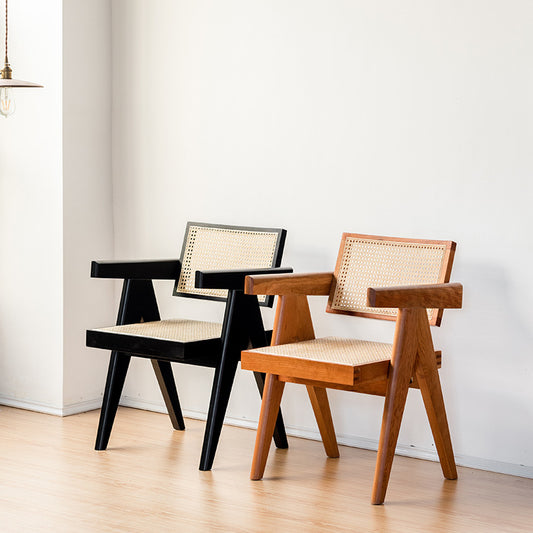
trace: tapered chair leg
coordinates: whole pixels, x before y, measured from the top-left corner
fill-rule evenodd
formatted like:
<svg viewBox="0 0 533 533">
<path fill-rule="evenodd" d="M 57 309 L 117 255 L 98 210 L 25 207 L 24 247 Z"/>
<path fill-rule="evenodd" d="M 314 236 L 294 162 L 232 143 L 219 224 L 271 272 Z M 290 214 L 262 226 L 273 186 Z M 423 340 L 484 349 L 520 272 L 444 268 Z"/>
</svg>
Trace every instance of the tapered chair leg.
<svg viewBox="0 0 533 533">
<path fill-rule="evenodd" d="M 151 362 L 161 391 L 164 399 L 173 428 L 177 430 L 184 430 L 185 426 L 173 374 L 170 362 L 164 361 L 160 361 L 152 359 Z"/>
<path fill-rule="evenodd" d="M 107 447 L 125 380 L 131 356 L 120 352 L 113 351 L 111 354 L 100 417 L 95 446 L 95 450 L 105 450 Z"/>
<path fill-rule="evenodd" d="M 203 443 L 199 469 L 203 471 L 210 470 L 212 467 L 223 424 L 224 419 L 239 359 L 238 355 L 233 357 L 224 358 L 220 364 L 216 369 L 214 378 Z"/>
<path fill-rule="evenodd" d="M 377 458 L 372 495 L 372 504 L 380 504 L 384 502 L 400 427 L 411 378 L 413 374 L 417 351 L 416 329 L 418 318 L 417 309 L 400 309 L 397 321 L 390 372 L 387 387 Z"/>
<path fill-rule="evenodd" d="M 277 417 L 273 436 L 275 444 L 278 449 L 287 449 L 289 446 L 285 428 L 283 419 L 281 409 L 280 409 Z M 254 372 L 254 374 L 259 391 L 262 399 L 264 389 L 265 379 L 265 374 L 257 372 Z"/>
<path fill-rule="evenodd" d="M 451 480 L 457 479 L 457 471 L 442 392 L 438 371 L 433 355 L 434 349 L 427 320 L 419 325 L 419 354 L 416 367 L 416 374 L 434 439 L 444 477 Z"/>
<path fill-rule="evenodd" d="M 307 389 L 321 436 L 326 454 L 331 458 L 337 458 L 340 456 L 338 447 L 326 389 L 307 385 Z"/>
<path fill-rule="evenodd" d="M 263 476 L 278 413 L 284 388 L 285 383 L 280 381 L 277 375 L 267 374 L 261 407 L 260 415 L 257 433 L 250 477 L 253 480 L 260 480 Z"/>
<path fill-rule="evenodd" d="M 246 316 L 248 324 L 248 332 L 252 348 L 257 348 L 268 345 L 269 341 L 265 332 L 262 318 L 257 299 L 255 296 L 246 298 L 247 310 Z M 276 447 L 280 449 L 288 449 L 288 442 L 282 414 L 280 409 L 277 419 L 273 437 Z M 253 372 L 262 399 L 265 380 L 265 373 Z"/>
</svg>

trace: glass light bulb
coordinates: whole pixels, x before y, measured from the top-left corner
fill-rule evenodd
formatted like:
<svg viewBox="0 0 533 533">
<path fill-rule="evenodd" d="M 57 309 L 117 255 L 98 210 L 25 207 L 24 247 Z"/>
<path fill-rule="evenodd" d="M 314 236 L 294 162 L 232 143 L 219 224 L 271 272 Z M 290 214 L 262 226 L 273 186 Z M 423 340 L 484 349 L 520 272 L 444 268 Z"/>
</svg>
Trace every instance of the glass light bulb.
<svg viewBox="0 0 533 533">
<path fill-rule="evenodd" d="M 0 113 L 6 117 L 14 113 L 15 111 L 15 104 L 14 95 L 12 89 L 8 87 L 2 87 L 0 90 Z"/>
</svg>

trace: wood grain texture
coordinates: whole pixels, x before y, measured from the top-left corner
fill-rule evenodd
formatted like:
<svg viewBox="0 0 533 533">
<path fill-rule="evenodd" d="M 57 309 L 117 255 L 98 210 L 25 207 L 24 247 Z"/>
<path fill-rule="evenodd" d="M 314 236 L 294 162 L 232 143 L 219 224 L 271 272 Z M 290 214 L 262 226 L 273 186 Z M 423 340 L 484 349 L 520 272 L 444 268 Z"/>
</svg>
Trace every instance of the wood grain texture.
<svg viewBox="0 0 533 533">
<path fill-rule="evenodd" d="M 260 480 L 263 476 L 264 472 L 276 421 L 285 384 L 278 380 L 277 376 L 271 374 L 267 374 L 264 388 L 258 427 L 250 477 L 251 480 Z"/>
<path fill-rule="evenodd" d="M 344 385 L 352 385 L 355 383 L 357 370 L 352 365 L 340 364 L 288 357 L 245 351 L 241 353 L 241 367 L 245 370 L 250 370 L 267 373 L 273 373 L 279 375 L 286 375 L 294 377 Z M 386 376 L 388 365 L 388 361 L 381 362 L 381 368 Z"/>
<path fill-rule="evenodd" d="M 446 479 L 457 479 L 457 472 L 444 401 L 437 368 L 432 356 L 434 349 L 429 326 L 424 315 L 420 315 L 418 326 L 418 355 L 415 369 L 417 380 L 422 396 L 442 468 L 443 474 Z"/>
<path fill-rule="evenodd" d="M 375 473 L 371 500 L 373 504 L 382 504 L 385 498 L 397 441 L 411 377 L 413 373 L 417 352 L 417 340 L 416 333 L 420 314 L 426 315 L 422 309 L 399 309 L 395 333 L 394 343 L 390 374 L 388 381 L 380 435 Z"/>
<path fill-rule="evenodd" d="M 205 422 L 186 418 L 187 432 L 169 432 L 167 415 L 120 407 L 115 436 L 108 451 L 95 453 L 91 447 L 99 412 L 93 411 L 63 418 L 0 406 L 0 528 L 3 533 L 81 533 L 110 532 L 122 533 L 229 532 L 309 532 L 464 533 L 523 533 L 531 531 L 533 480 L 459 467 L 460 481 L 437 480 L 440 476 L 439 463 L 396 456 L 385 507 L 369 505 L 368 491 L 375 465 L 376 452 L 340 445 L 341 459 L 327 459 L 320 442 L 290 436 L 290 450 L 272 450 L 267 476 L 260 483 L 248 480 L 255 431 L 231 426 L 224 427 L 215 469 L 209 472 L 198 472 L 197 467 Z"/>
<path fill-rule="evenodd" d="M 326 389 L 308 385 L 307 390 L 315 416 L 323 443 L 325 451 L 329 458 L 339 458 L 339 452 L 334 427 Z"/>
<path fill-rule="evenodd" d="M 444 283 L 442 284 L 416 285 L 408 286 L 392 287 L 368 288 L 367 295 L 367 305 L 374 307 L 401 308 L 416 307 L 420 307 L 428 309 L 436 308 L 440 309 L 451 308 L 462 308 L 462 297 L 463 289 L 461 283 Z"/>
<path fill-rule="evenodd" d="M 311 316 L 306 295 L 284 295 L 279 298 L 276 308 L 271 345 L 278 345 L 301 341 L 314 339 L 315 335 Z"/>
<path fill-rule="evenodd" d="M 333 272 L 327 272 L 325 273 L 291 274 L 287 275 L 278 274 L 255 276 L 247 276 L 245 282 L 245 294 L 264 295 L 328 295 L 333 281 Z"/>
</svg>

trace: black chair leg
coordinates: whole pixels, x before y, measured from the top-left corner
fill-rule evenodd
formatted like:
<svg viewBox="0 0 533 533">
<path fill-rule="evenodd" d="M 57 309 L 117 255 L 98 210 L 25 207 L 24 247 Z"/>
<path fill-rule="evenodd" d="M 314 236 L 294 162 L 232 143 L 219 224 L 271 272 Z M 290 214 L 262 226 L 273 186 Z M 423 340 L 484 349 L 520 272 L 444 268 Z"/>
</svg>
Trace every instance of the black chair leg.
<svg viewBox="0 0 533 533">
<path fill-rule="evenodd" d="M 278 414 L 273 435 L 276 447 L 280 449 L 286 449 L 289 447 L 285 428 L 282 416 L 281 408 Z M 266 374 L 258 372 L 254 372 L 254 376 L 261 396 L 262 398 Z"/>
<path fill-rule="evenodd" d="M 100 417 L 95 447 L 95 450 L 105 450 L 107 447 L 125 380 L 131 356 L 124 353 L 113 351 L 111 354 Z"/>
<path fill-rule="evenodd" d="M 220 365 L 216 368 L 206 426 L 204 437 L 199 469 L 203 471 L 211 470 L 220 436 L 227 407 L 239 359 L 237 354 L 237 356 L 226 361 L 222 361 Z"/>
<path fill-rule="evenodd" d="M 153 359 L 151 359 L 152 365 L 170 417 L 173 428 L 177 430 L 184 430 L 185 426 L 180 405 L 172 370 L 171 363 L 166 361 L 160 361 Z"/>
</svg>

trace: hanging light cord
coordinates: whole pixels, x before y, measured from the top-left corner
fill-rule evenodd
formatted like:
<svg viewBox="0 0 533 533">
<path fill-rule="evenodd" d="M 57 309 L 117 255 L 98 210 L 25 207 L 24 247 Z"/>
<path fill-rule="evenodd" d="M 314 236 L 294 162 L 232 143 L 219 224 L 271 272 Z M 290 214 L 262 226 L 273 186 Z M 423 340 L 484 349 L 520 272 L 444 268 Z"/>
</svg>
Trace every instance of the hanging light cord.
<svg viewBox="0 0 533 533">
<path fill-rule="evenodd" d="M 8 0 L 5 0 L 5 62 L 8 63 Z"/>
</svg>

